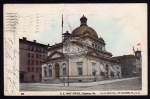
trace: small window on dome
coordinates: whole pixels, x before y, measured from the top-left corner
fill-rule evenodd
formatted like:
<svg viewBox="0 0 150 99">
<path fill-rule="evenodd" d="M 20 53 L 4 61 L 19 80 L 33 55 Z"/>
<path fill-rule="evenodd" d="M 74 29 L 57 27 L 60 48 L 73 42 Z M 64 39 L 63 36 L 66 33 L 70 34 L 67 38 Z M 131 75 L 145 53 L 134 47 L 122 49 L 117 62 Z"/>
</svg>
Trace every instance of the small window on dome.
<svg viewBox="0 0 150 99">
<path fill-rule="evenodd" d="M 95 45 L 95 48 L 97 48 L 97 45 Z"/>
<path fill-rule="evenodd" d="M 94 47 L 94 43 L 92 43 L 92 47 Z"/>
</svg>

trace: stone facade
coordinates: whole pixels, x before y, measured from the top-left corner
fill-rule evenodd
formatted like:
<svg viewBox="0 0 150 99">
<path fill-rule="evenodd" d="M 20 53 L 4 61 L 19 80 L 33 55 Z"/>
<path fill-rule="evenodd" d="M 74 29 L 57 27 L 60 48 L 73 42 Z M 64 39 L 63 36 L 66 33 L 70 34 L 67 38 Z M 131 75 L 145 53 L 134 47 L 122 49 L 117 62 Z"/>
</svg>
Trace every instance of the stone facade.
<svg viewBox="0 0 150 99">
<path fill-rule="evenodd" d="M 117 59 L 113 59 L 111 53 L 106 51 L 105 46 L 106 45 L 104 40 L 100 36 L 98 39 L 98 36 L 95 30 L 88 26 L 87 27 L 86 20 L 88 19 L 83 16 L 80 20 L 81 21 L 81 25 L 74 30 L 71 34 L 67 32 L 65 33 L 64 34 L 64 39 L 61 43 L 50 46 L 49 50 L 48 51 L 48 57 L 43 61 L 42 70 L 42 81 L 45 82 L 52 82 L 49 80 L 60 79 L 64 79 L 64 77 L 66 82 L 68 78 L 68 70 L 69 72 L 69 82 L 91 81 L 108 79 L 112 79 L 121 78 L 121 65 Z M 83 61 L 78 62 L 74 62 L 70 60 L 66 59 L 66 58 L 63 53 L 63 44 L 68 38 L 72 38 L 70 37 L 79 37 L 85 41 L 88 49 L 88 52 L 86 56 Z M 75 46 L 78 46 L 79 44 L 77 42 L 72 44 Z M 68 69 L 69 67 L 69 71 Z"/>
</svg>

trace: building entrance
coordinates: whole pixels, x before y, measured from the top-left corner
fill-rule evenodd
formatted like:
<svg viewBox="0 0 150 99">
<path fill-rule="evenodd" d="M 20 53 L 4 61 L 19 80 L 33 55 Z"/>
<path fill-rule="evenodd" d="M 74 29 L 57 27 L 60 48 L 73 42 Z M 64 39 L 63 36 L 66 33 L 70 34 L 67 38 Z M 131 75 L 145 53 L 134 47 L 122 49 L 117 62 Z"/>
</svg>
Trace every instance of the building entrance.
<svg viewBox="0 0 150 99">
<path fill-rule="evenodd" d="M 58 63 L 56 63 L 55 66 L 55 78 L 59 78 L 60 74 L 59 76 L 59 71 L 60 67 Z"/>
</svg>

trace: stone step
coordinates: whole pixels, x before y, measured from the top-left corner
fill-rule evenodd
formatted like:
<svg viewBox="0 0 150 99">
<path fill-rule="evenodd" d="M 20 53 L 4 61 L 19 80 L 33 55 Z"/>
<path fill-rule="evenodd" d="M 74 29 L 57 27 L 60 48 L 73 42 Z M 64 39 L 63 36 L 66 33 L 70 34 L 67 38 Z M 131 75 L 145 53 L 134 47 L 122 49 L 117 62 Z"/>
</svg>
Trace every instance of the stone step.
<svg viewBox="0 0 150 99">
<path fill-rule="evenodd" d="M 49 79 L 44 82 L 42 83 L 47 83 L 56 84 L 63 83 L 63 80 L 61 79 Z"/>
</svg>

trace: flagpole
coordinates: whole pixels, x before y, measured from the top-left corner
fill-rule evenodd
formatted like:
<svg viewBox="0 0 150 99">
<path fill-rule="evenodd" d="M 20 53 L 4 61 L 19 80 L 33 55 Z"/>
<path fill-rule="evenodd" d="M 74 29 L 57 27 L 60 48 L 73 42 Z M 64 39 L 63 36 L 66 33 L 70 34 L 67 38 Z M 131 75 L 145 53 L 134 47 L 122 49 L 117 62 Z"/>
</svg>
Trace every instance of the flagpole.
<svg viewBox="0 0 150 99">
<path fill-rule="evenodd" d="M 62 15 L 62 42 L 63 40 L 63 13 Z M 63 75 L 64 87 L 65 85 L 65 81 L 64 77 L 64 73 L 63 71 Z"/>
<path fill-rule="evenodd" d="M 62 42 L 63 40 L 63 13 L 62 15 Z"/>
</svg>

